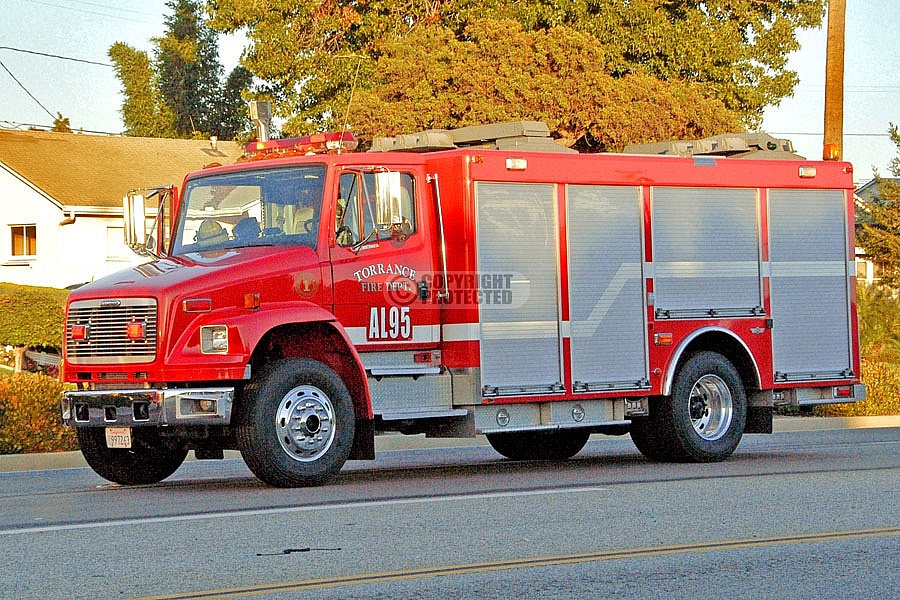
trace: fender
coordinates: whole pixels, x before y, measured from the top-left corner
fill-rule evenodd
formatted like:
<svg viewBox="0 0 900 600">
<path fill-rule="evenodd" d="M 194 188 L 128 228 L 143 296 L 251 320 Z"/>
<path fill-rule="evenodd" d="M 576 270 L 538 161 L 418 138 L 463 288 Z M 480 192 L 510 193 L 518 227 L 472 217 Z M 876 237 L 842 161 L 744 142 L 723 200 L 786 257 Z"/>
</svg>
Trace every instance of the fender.
<svg viewBox="0 0 900 600">
<path fill-rule="evenodd" d="M 296 323 L 331 322 L 347 338 L 346 334 L 337 322 L 334 314 L 311 302 L 305 301 L 269 303 L 259 309 L 251 310 L 229 307 L 204 314 L 182 328 L 179 337 L 171 341 L 166 360 L 166 365 L 177 365 L 192 356 L 199 356 L 198 337 L 199 328 L 206 325 L 227 325 L 231 336 L 229 356 L 247 362 L 263 336 L 277 326 Z"/>
<path fill-rule="evenodd" d="M 332 312 L 314 303 L 305 301 L 301 302 L 292 301 L 283 303 L 273 303 L 252 313 L 238 315 L 228 320 L 228 325 L 236 329 L 245 355 L 245 363 L 249 366 L 249 361 L 266 335 L 281 326 L 312 324 L 324 324 L 341 339 L 350 360 L 342 365 L 344 373 L 340 373 L 341 369 L 335 368 L 344 378 L 354 397 L 363 399 L 364 404 L 357 407 L 359 417 L 373 419 L 372 400 L 362 360 L 347 331 Z"/>
<path fill-rule="evenodd" d="M 237 328 L 243 348 L 249 358 L 263 337 L 272 330 L 282 325 L 312 323 L 330 323 L 339 332 L 346 341 L 349 347 L 353 348 L 343 327 L 332 312 L 314 303 L 306 301 L 271 303 L 251 312 L 232 315 L 226 319 L 228 325 Z"/>
<path fill-rule="evenodd" d="M 713 333 L 725 334 L 740 345 L 747 357 L 749 358 L 753 368 L 756 380 L 756 384 L 760 386 L 761 378 L 758 366 L 755 357 L 743 340 L 732 331 L 722 327 L 716 326 L 708 326 L 694 331 L 683 339 L 673 353 L 666 368 L 666 373 L 661 392 L 665 396 L 671 395 L 671 391 L 676 371 L 682 356 L 691 343 L 699 337 L 706 334 Z"/>
</svg>

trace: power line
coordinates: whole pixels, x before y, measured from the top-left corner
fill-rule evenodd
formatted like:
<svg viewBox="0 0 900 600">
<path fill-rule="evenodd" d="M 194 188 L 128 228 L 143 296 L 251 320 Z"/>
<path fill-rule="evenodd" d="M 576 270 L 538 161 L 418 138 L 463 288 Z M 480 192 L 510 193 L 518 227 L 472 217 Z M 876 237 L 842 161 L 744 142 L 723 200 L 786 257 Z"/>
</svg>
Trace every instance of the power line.
<svg viewBox="0 0 900 600">
<path fill-rule="evenodd" d="M 10 131 L 20 130 L 24 127 L 25 128 L 35 129 L 45 131 L 52 130 L 52 126 L 43 124 L 27 123 L 21 123 L 5 120 L 0 120 L 0 129 Z M 118 133 L 94 130 L 78 129 L 72 128 L 73 132 L 102 135 L 111 136 L 121 136 L 122 134 Z"/>
<path fill-rule="evenodd" d="M 771 135 L 784 136 L 820 136 L 824 135 L 823 132 L 766 132 Z M 887 138 L 890 137 L 890 133 L 843 133 L 843 136 L 848 137 L 883 137 Z"/>
<path fill-rule="evenodd" d="M 113 67 L 110 64 L 60 55 L 29 50 L 7 46 L 0 46 L 0 50 L 8 50 L 18 52 L 71 61 L 108 67 Z M 5 70 L 17 85 L 39 106 L 55 121 L 57 117 L 32 94 L 26 87 L 9 69 L 1 60 L 0 67 Z"/>
<path fill-rule="evenodd" d="M 844 94 L 868 94 L 872 95 L 887 94 L 894 94 L 900 91 L 900 86 L 890 85 L 870 85 L 868 86 L 849 86 L 844 89 Z M 791 95 L 804 94 L 802 95 L 817 94 L 822 94 L 825 89 L 825 85 L 805 85 L 796 87 L 793 91 Z"/>
<path fill-rule="evenodd" d="M 77 8 L 46 2 L 35 0 L 26 0 L 31 3 L 50 7 L 73 11 L 78 13 L 95 15 L 132 22 L 146 24 L 151 22 L 147 20 L 135 19 L 117 15 L 106 12 L 99 12 Z M 118 9 L 113 7 L 90 3 L 84 2 L 80 3 L 94 6 L 101 6 L 107 9 L 112 9 L 129 12 L 140 15 L 152 16 L 147 13 L 125 9 Z"/>
<path fill-rule="evenodd" d="M 155 13 L 147 12 L 131 9 L 117 7 L 106 4 L 91 2 L 84 0 L 68 0 L 73 4 L 78 4 L 106 9 L 143 16 L 154 17 L 159 16 Z M 67 7 L 62 7 L 71 10 L 78 10 L 78 9 Z M 38 3 L 34 0 L 25 0 L 28 1 Z"/>
<path fill-rule="evenodd" d="M 6 66 L 1 60 L 0 65 L 10 76 L 28 96 L 46 112 L 52 119 L 56 119 L 56 117 L 24 86 Z"/>
<path fill-rule="evenodd" d="M 55 54 L 29 50 L 7 46 L 0 46 L 0 50 L 7 50 L 41 56 L 65 60 L 108 67 L 113 67 L 113 65 L 107 63 L 71 57 Z"/>
</svg>

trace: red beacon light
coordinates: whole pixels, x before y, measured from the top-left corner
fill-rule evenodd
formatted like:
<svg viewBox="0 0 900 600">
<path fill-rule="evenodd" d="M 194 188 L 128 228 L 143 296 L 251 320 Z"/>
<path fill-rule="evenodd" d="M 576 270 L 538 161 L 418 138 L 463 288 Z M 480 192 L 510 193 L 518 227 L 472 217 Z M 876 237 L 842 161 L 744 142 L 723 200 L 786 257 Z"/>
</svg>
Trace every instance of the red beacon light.
<svg viewBox="0 0 900 600">
<path fill-rule="evenodd" d="M 248 144 L 243 155 L 237 162 L 244 162 L 268 159 L 321 154 L 335 154 L 354 151 L 358 145 L 358 140 L 353 134 L 347 131 L 337 131 L 339 132 L 318 133 L 295 138 L 277 139 L 265 141 L 255 141 Z"/>
</svg>

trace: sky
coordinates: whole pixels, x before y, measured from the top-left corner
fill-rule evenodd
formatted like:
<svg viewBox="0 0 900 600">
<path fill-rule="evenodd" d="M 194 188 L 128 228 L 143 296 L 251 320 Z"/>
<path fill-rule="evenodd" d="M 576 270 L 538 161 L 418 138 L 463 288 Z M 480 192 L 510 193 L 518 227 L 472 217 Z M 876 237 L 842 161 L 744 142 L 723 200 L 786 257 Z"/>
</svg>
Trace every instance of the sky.
<svg viewBox="0 0 900 600">
<path fill-rule="evenodd" d="M 142 50 L 151 51 L 151 39 L 164 33 L 163 15 L 168 12 L 163 0 L 3 0 L 0 38 L 0 127 L 8 129 L 25 128 L 29 125 L 51 126 L 58 112 L 69 119 L 72 129 L 88 132 L 119 133 L 124 129 L 119 112 L 122 102 L 121 87 L 109 63 L 108 50 L 115 42 L 123 42 Z M 855 180 L 862 184 L 872 178 L 874 168 L 882 175 L 889 175 L 888 164 L 899 152 L 888 136 L 889 123 L 900 124 L 900 39 L 896 25 L 900 20 L 900 0 L 847 0 L 846 20 L 843 159 L 854 163 Z M 799 73 L 800 81 L 792 96 L 765 111 L 762 131 L 791 140 L 798 153 L 810 159 L 821 159 L 823 130 L 826 32 L 823 28 L 797 34 L 803 48 L 790 57 L 789 67 Z M 220 61 L 228 70 L 238 63 L 243 42 L 240 37 L 219 37 Z"/>
</svg>

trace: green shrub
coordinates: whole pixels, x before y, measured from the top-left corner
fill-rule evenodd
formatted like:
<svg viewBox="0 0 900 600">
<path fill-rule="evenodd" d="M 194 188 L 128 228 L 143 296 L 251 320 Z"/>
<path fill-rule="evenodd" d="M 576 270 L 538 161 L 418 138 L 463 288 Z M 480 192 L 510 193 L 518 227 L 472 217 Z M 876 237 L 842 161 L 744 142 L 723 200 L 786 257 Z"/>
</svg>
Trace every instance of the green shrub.
<svg viewBox="0 0 900 600">
<path fill-rule="evenodd" d="M 65 304 L 69 291 L 52 288 L 16 285 L 7 283 L 0 283 L 0 345 L 22 345 L 32 347 L 44 347 L 61 348 L 64 337 L 64 322 Z"/>
<path fill-rule="evenodd" d="M 870 361 L 863 359 L 862 364 L 862 379 L 867 387 L 867 400 L 859 402 L 840 404 L 822 405 L 815 407 L 814 414 L 821 416 L 838 416 L 842 417 L 857 416 L 873 416 L 896 415 L 900 414 L 900 366 L 891 363 Z"/>
<path fill-rule="evenodd" d="M 861 356 L 866 360 L 900 365 L 900 302 L 892 289 L 876 285 L 859 285 L 857 293 L 857 301 L 860 336 Z"/>
<path fill-rule="evenodd" d="M 20 373 L 15 375 L 0 377 L 0 454 L 12 454 L 76 450 L 78 446 L 74 430 L 63 425 L 60 414 L 60 403 L 61 393 L 67 386 L 57 380 L 38 373 Z"/>
</svg>

